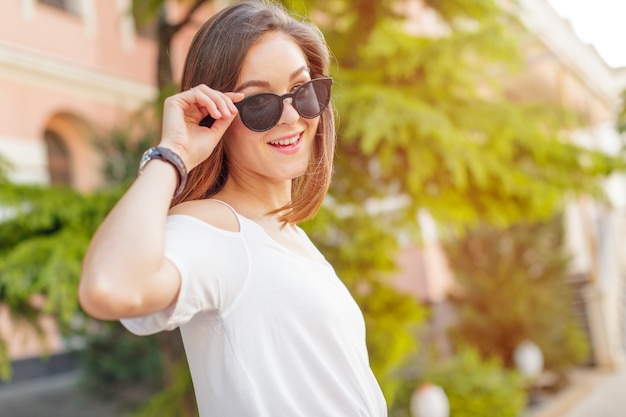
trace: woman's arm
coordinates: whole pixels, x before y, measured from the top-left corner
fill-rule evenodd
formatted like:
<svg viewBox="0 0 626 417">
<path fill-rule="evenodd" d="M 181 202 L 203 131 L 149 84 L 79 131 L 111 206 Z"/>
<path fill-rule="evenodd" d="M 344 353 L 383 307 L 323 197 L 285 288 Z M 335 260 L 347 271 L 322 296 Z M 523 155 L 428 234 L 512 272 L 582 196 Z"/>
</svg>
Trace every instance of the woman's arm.
<svg viewBox="0 0 626 417">
<path fill-rule="evenodd" d="M 178 179 L 176 169 L 167 162 L 155 159 L 149 162 L 143 171 L 105 219 L 93 237 L 84 260 L 79 287 L 79 301 L 84 310 L 95 318 L 109 320 L 148 315 L 166 308 L 175 302 L 180 286 L 180 276 L 173 264 L 165 258 L 165 222 L 172 196 L 176 188 Z M 160 145 L 174 151 L 181 157 L 188 169 L 192 169 L 209 156 L 234 118 L 237 111 L 231 100 L 242 99 L 242 94 L 221 93 L 204 86 L 200 86 L 168 98 L 164 106 L 163 136 Z M 208 114 L 217 120 L 211 128 L 201 127 L 197 123 Z"/>
<path fill-rule="evenodd" d="M 143 172 L 109 214 L 92 239 L 84 260 L 81 280 L 79 288 L 79 301 L 86 312 L 96 318 L 108 320 L 145 315 L 165 308 L 175 301 L 180 282 L 177 270 L 164 258 L 165 238 L 165 220 L 177 180 L 177 172 L 166 162 L 154 159 L 145 168 Z"/>
</svg>

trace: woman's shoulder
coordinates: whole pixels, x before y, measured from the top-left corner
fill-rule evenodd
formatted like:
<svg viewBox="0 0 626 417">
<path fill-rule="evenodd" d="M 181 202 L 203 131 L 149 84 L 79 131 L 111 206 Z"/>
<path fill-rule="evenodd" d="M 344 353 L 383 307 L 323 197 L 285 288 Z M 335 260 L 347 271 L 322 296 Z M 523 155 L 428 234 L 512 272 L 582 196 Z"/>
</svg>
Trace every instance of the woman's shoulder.
<svg viewBox="0 0 626 417">
<path fill-rule="evenodd" d="M 240 227 L 239 218 L 233 208 L 223 201 L 215 199 L 205 199 L 203 200 L 196 200 L 183 202 L 171 208 L 169 212 L 170 216 L 180 215 L 189 216 L 208 224 L 216 228 L 232 232 L 240 232 Z"/>
</svg>

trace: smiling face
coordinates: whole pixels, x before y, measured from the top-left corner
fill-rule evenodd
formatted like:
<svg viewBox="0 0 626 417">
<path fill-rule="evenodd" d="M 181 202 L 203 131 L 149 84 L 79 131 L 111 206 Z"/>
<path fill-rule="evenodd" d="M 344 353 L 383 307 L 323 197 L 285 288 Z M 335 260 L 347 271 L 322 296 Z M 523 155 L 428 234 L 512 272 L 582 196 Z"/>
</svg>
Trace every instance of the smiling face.
<svg viewBox="0 0 626 417">
<path fill-rule="evenodd" d="M 291 104 L 291 100 L 287 98 L 284 102 L 282 114 L 276 126 L 264 132 L 254 132 L 245 127 L 238 116 L 234 121 L 224 137 L 229 163 L 229 174 L 250 181 L 284 182 L 300 176 L 306 171 L 311 155 L 319 118 L 307 119 L 300 116 Z M 270 92 L 280 95 L 290 92 L 311 78 L 304 53 L 291 37 L 281 32 L 269 32 L 262 36 L 249 50 L 245 57 L 235 90 L 248 96 L 263 92 Z"/>
</svg>

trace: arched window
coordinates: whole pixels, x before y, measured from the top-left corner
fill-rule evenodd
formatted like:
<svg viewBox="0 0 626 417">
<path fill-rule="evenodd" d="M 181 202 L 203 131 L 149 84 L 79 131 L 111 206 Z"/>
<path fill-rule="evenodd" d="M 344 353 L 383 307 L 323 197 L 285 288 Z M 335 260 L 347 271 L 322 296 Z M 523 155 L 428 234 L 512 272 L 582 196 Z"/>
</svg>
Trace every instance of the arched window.
<svg viewBox="0 0 626 417">
<path fill-rule="evenodd" d="M 38 0 L 38 2 L 55 8 L 75 15 L 80 15 L 80 1 L 74 0 Z"/>
<path fill-rule="evenodd" d="M 50 176 L 50 183 L 53 185 L 72 185 L 72 183 L 70 152 L 63 138 L 57 133 L 51 130 L 46 130 L 44 134 L 44 139 L 47 150 L 48 168 Z"/>
</svg>

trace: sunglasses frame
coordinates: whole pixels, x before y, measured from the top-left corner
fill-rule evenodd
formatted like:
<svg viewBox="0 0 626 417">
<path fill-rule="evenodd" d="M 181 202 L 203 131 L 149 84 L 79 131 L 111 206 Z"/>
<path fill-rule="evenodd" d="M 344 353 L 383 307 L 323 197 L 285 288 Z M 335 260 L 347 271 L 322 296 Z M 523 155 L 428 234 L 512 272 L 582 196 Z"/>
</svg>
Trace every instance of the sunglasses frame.
<svg viewBox="0 0 626 417">
<path fill-rule="evenodd" d="M 333 79 L 329 77 L 320 77 L 307 81 L 299 86 L 292 92 L 281 95 L 269 92 L 264 92 L 247 96 L 241 102 L 234 103 L 239 111 L 242 123 L 250 130 L 257 132 L 262 132 L 267 131 L 276 126 L 284 110 L 284 99 L 292 98 L 291 104 L 298 114 L 303 118 L 312 119 L 321 115 L 327 109 L 330 102 L 330 92 L 332 85 Z M 276 118 L 268 127 L 261 129 L 249 126 L 245 119 L 245 112 L 244 108 L 246 102 L 253 98 L 257 98 L 260 96 L 268 96 L 277 98 L 279 105 L 279 109 Z M 325 86 L 328 90 L 328 101 L 325 103 L 318 102 L 322 108 L 316 115 L 303 115 L 298 108 L 295 97 L 302 87 L 313 83 L 318 82 Z M 201 126 L 211 127 L 215 120 L 208 114 L 200 123 Z"/>
</svg>

